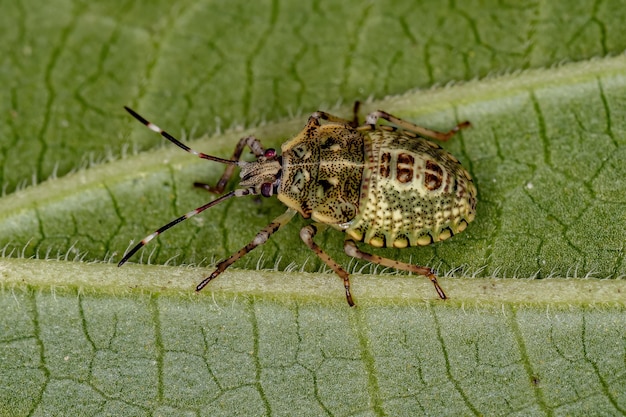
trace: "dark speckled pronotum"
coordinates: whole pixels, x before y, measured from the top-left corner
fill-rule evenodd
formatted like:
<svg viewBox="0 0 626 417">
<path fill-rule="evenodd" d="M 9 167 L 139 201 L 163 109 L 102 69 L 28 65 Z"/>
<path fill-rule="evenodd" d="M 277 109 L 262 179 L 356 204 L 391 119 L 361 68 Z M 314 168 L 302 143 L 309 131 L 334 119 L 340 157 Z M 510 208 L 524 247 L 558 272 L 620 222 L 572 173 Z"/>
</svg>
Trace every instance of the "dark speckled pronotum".
<svg viewBox="0 0 626 417">
<path fill-rule="evenodd" d="M 276 196 L 288 209 L 260 231 L 252 241 L 216 266 L 216 270 L 195 287 L 199 291 L 241 257 L 265 242 L 297 213 L 313 222 L 301 228 L 300 237 L 311 250 L 343 279 L 346 298 L 350 306 L 354 305 L 350 290 L 349 273 L 313 242 L 319 225 L 329 226 L 346 234 L 344 250 L 350 256 L 388 267 L 413 272 L 431 279 L 441 300 L 447 298 L 437 280 L 435 272 L 430 268 L 397 261 L 361 251 L 355 242 L 362 242 L 371 246 L 401 248 L 430 244 L 447 239 L 465 229 L 475 216 L 477 190 L 470 175 L 457 159 L 438 145 L 422 137 L 446 141 L 461 129 L 470 126 L 469 122 L 460 123 L 447 133 L 439 132 L 418 126 L 379 110 L 367 115 L 365 124 L 358 125 L 358 102 L 354 110 L 354 119 L 350 121 L 320 111 L 313 113 L 302 131 L 282 145 L 280 155 L 273 149 L 265 149 L 257 138 L 250 136 L 240 139 L 230 160 L 214 157 L 191 149 L 129 108 L 128 112 L 145 125 L 183 149 L 201 158 L 228 164 L 216 186 L 200 183 L 194 185 L 222 196 L 164 225 L 136 245 L 119 262 L 120 267 L 142 247 L 165 230 L 229 198 L 249 195 Z M 234 172 L 236 166 L 240 168 L 239 189 L 221 195 Z M 257 158 L 251 162 L 239 160 L 246 145 Z M 379 119 L 384 119 L 393 125 L 378 125 Z"/>
</svg>

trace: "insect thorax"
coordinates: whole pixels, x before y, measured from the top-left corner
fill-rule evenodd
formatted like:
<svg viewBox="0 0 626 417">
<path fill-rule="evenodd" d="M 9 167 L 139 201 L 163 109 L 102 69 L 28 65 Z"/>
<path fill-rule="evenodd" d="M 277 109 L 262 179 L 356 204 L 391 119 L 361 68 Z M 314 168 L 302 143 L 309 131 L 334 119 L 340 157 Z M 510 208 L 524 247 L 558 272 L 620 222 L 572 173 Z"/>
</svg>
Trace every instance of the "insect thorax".
<svg viewBox="0 0 626 417">
<path fill-rule="evenodd" d="M 354 129 L 342 124 L 329 123 L 319 126 L 308 126 L 299 135 L 282 145 L 283 170 L 282 181 L 278 197 L 284 204 L 300 212 L 303 217 L 312 219 L 318 222 L 338 226 L 349 222 L 357 216 L 361 197 L 360 193 L 364 168 L 365 149 L 364 136 Z"/>
<path fill-rule="evenodd" d="M 371 154 L 365 156 L 373 162 L 365 166 L 361 188 L 365 191 L 360 203 L 358 214 L 346 231 L 352 238 L 375 246 L 400 247 L 426 245 L 449 237 L 464 230 L 475 217 L 476 189 L 469 174 L 453 156 L 436 144 L 420 138 L 415 138 L 401 131 L 386 131 L 378 129 L 367 134 L 366 143 L 371 141 Z"/>
</svg>

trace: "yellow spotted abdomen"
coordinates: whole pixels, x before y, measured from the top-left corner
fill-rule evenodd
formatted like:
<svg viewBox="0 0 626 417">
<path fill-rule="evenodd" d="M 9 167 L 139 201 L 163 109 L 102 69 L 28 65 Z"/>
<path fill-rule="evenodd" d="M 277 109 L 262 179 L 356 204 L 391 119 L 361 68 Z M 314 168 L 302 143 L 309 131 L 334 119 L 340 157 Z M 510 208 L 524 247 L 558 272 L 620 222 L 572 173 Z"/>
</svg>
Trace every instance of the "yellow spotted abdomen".
<svg viewBox="0 0 626 417">
<path fill-rule="evenodd" d="M 446 239 L 464 230 L 475 216 L 477 190 L 469 174 L 456 158 L 435 143 L 398 131 L 377 130 L 367 134 L 366 141 L 370 142 L 366 149 L 365 162 L 358 213 L 345 232 L 354 239 L 378 247 L 392 247 L 403 248 L 409 246 L 426 245 Z"/>
</svg>

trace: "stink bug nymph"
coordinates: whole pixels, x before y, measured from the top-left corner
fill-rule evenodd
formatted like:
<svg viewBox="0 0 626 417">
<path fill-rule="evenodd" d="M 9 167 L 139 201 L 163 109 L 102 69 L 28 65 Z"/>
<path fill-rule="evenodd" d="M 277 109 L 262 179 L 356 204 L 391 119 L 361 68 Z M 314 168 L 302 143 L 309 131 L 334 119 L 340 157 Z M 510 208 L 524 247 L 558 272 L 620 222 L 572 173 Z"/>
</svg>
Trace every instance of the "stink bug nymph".
<svg viewBox="0 0 626 417">
<path fill-rule="evenodd" d="M 251 242 L 218 264 L 214 272 L 197 285 L 196 292 L 201 290 L 233 263 L 267 240 L 298 213 L 313 222 L 300 230 L 300 238 L 318 257 L 342 278 L 348 305 L 354 305 L 350 290 L 349 273 L 317 245 L 314 240 L 318 230 L 328 226 L 345 233 L 344 251 L 347 255 L 387 267 L 413 272 L 431 279 L 441 300 L 447 297 L 439 285 L 435 272 L 430 268 L 397 261 L 361 251 L 355 243 L 360 242 L 376 247 L 402 248 L 429 244 L 444 240 L 464 230 L 474 218 L 477 192 L 470 175 L 454 156 L 424 137 L 446 141 L 462 128 L 470 126 L 469 122 L 461 123 L 446 133 L 430 130 L 400 119 L 382 111 L 373 112 L 366 117 L 365 124 L 359 126 L 356 103 L 354 120 L 350 121 L 319 111 L 312 114 L 303 130 L 282 145 L 280 155 L 273 149 L 265 149 L 255 136 L 240 138 L 230 161 L 195 151 L 129 108 L 124 107 L 132 116 L 182 149 L 199 157 L 228 165 L 216 186 L 200 183 L 193 184 L 221 196 L 216 199 L 166 224 L 145 238 L 125 255 L 117 266 L 122 265 L 142 247 L 165 230 L 229 198 L 251 195 L 276 196 L 288 209 L 259 232 Z M 222 194 L 236 167 L 241 168 L 239 188 Z M 257 159 L 251 162 L 239 160 L 246 145 Z M 394 125 L 378 124 L 380 118 Z"/>
</svg>

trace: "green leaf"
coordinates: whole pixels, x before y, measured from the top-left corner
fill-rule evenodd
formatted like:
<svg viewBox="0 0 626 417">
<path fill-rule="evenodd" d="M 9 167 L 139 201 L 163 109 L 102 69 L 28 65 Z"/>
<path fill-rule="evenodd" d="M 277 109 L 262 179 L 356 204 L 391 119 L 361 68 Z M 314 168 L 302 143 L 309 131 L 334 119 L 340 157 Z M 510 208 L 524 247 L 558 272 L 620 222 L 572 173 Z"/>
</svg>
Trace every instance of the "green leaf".
<svg viewBox="0 0 626 417">
<path fill-rule="evenodd" d="M 338 294 L 335 275 L 232 271 L 198 296 L 188 290 L 190 279 L 209 270 L 129 266 L 124 275 L 116 274 L 109 265 L 9 259 L 0 262 L 4 286 L 1 292 L 0 394 L 2 415 L 57 415 L 62 414 L 159 415 L 254 415 L 387 414 L 391 415 L 542 414 L 620 414 L 626 407 L 623 341 L 626 318 L 623 297 L 626 287 L 624 280 L 445 280 L 452 299 L 447 302 L 433 301 L 431 285 L 407 276 L 354 276 L 353 283 L 359 306 L 351 309 Z M 70 289 L 67 276 L 75 276 Z"/>
<path fill-rule="evenodd" d="M 309 415 L 626 414 L 625 287 L 625 276 L 626 70 L 623 6 L 618 1 L 511 5 L 498 2 L 311 3 L 182 1 L 178 2 L 54 2 L 39 5 L 20 1 L 3 4 L 0 20 L 0 72 L 4 123 L 0 123 L 0 244 L 4 257 L 0 263 L 0 415 Z M 228 158 L 238 137 L 252 133 L 275 148 L 301 129 L 309 113 L 319 108 L 347 117 L 352 100 L 370 98 L 362 113 L 381 108 L 421 125 L 444 130 L 465 119 L 473 124 L 445 145 L 472 172 L 479 191 L 478 214 L 467 230 L 449 241 L 423 248 L 375 251 L 384 256 L 436 267 L 451 299 L 441 303 L 426 278 L 381 273 L 381 269 L 352 261 L 342 253 L 342 234 L 328 231 L 316 239 L 338 261 L 356 271 L 351 280 L 357 308 L 347 308 L 338 277 L 318 272 L 321 264 L 297 236 L 304 219 L 293 221 L 198 295 L 192 291 L 195 284 L 213 270 L 207 265 L 236 251 L 285 208 L 275 200 L 240 199 L 221 204 L 161 235 L 131 260 L 144 263 L 196 265 L 192 268 L 111 264 L 135 241 L 172 219 L 215 198 L 191 186 L 192 181 L 216 182 L 224 167 L 195 158 L 162 141 L 123 112 L 126 103 L 176 136 L 196 138 L 193 148 Z M 417 91 L 453 81 L 455 86 Z"/>
</svg>

